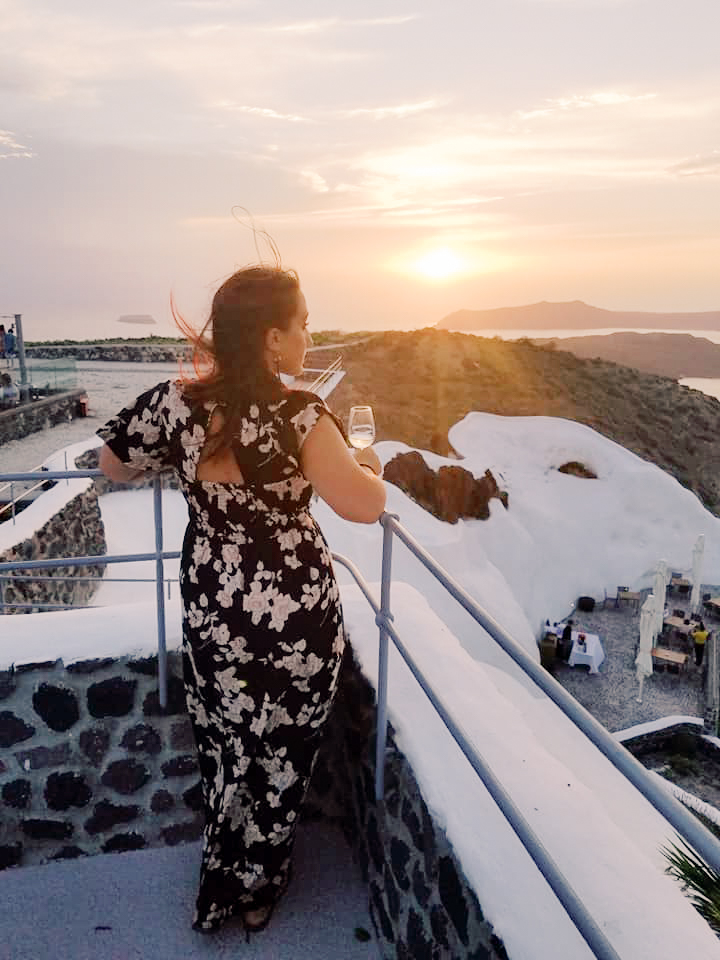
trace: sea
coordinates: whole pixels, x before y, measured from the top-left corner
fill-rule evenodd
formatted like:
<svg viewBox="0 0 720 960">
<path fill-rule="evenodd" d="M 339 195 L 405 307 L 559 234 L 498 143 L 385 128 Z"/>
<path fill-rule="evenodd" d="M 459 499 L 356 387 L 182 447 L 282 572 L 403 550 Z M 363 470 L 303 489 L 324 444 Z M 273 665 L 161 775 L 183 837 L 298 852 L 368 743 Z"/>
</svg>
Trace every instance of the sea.
<svg viewBox="0 0 720 960">
<path fill-rule="evenodd" d="M 76 361 L 77 386 L 85 389 L 89 399 L 89 415 L 30 435 L 20 440 L 7 442 L 0 447 L 0 472 L 24 472 L 39 468 L 45 460 L 64 447 L 86 440 L 113 415 L 136 398 L 140 393 L 160 382 L 179 375 L 178 363 L 125 363 L 90 361 Z M 632 328 L 614 329 L 557 330 L 559 329 L 459 331 L 486 337 L 496 336 L 509 340 L 522 338 L 543 339 L 607 334 L 627 331 Z M 720 379 L 698 378 L 687 378 L 680 381 L 684 385 L 720 399 Z M 653 330 L 636 328 L 634 332 L 685 333 L 720 343 L 720 331 L 708 330 Z"/>
</svg>

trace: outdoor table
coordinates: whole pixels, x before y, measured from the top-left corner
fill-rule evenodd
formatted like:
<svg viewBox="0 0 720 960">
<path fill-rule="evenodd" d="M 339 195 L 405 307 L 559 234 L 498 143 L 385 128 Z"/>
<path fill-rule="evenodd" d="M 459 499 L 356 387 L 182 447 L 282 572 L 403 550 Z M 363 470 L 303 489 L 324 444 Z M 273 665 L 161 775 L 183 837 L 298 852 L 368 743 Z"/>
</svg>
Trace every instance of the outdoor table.
<svg viewBox="0 0 720 960">
<path fill-rule="evenodd" d="M 691 585 L 689 580 L 685 578 L 681 577 L 672 577 L 670 583 L 671 587 L 681 587 L 679 586 L 688 587 Z"/>
<path fill-rule="evenodd" d="M 698 626 L 699 621 L 692 617 L 688 622 L 678 617 L 671 616 L 664 619 L 664 625 L 669 627 L 686 637 Z"/>
<path fill-rule="evenodd" d="M 688 660 L 688 655 L 683 653 L 665 648 L 656 648 L 652 648 L 652 655 L 653 661 L 657 660 L 667 663 L 674 664 L 681 668 L 686 667 Z"/>
<path fill-rule="evenodd" d="M 618 606 L 626 603 L 635 609 L 639 608 L 640 602 L 642 598 L 642 593 L 628 590 L 619 591 L 617 595 Z"/>
<path fill-rule="evenodd" d="M 599 667 L 605 658 L 605 654 L 598 635 L 573 630 L 572 634 L 573 646 L 568 660 L 569 666 L 582 665 L 588 665 L 590 673 L 597 674 L 599 671 Z M 585 647 L 580 647 L 578 637 L 584 633 L 585 641 Z"/>
</svg>

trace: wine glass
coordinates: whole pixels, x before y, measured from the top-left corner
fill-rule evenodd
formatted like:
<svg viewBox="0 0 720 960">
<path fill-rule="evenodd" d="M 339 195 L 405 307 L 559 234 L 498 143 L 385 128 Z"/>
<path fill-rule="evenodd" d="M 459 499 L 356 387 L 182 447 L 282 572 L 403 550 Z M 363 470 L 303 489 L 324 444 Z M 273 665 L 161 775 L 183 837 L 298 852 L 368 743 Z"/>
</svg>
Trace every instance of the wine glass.
<svg viewBox="0 0 720 960">
<path fill-rule="evenodd" d="M 354 406 L 350 409 L 348 421 L 348 438 L 351 445 L 357 449 L 363 449 L 369 447 L 375 441 L 375 425 L 372 407 L 368 405 Z"/>
</svg>

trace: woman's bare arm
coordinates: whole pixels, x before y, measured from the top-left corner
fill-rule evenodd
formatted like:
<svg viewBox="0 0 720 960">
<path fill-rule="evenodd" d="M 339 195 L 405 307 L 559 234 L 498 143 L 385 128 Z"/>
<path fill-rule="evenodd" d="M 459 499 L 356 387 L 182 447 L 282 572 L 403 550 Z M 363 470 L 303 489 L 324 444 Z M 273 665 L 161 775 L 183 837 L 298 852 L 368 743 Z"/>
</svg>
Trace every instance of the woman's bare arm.
<svg viewBox="0 0 720 960">
<path fill-rule="evenodd" d="M 99 459 L 99 467 L 108 478 L 116 482 L 123 483 L 130 483 L 142 476 L 145 472 L 144 470 L 131 467 L 120 460 L 105 443 L 100 450 Z"/>
<path fill-rule="evenodd" d="M 328 416 L 322 416 L 307 436 L 301 449 L 301 466 L 305 477 L 309 480 L 317 494 L 341 517 L 355 522 L 374 523 L 385 509 L 386 495 L 385 485 L 382 480 L 357 463 L 336 426 Z"/>
</svg>

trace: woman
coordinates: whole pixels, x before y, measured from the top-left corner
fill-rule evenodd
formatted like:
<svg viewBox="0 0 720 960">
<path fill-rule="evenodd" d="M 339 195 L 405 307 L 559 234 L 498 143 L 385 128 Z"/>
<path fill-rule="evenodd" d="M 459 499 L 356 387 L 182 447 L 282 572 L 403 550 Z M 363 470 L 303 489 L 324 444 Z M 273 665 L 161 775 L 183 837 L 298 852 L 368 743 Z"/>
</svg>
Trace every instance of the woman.
<svg viewBox="0 0 720 960">
<path fill-rule="evenodd" d="M 183 658 L 187 702 L 198 748 L 206 821 L 195 929 L 216 930 L 228 917 L 239 913 L 248 932 L 263 929 L 289 881 L 291 851 L 299 812 L 315 758 L 319 738 L 335 692 L 344 646 L 342 612 L 328 547 L 308 508 L 314 490 L 342 517 L 359 522 L 374 523 L 385 508 L 385 491 L 379 459 L 371 448 L 350 453 L 337 420 L 316 394 L 285 389 L 278 374 L 299 374 L 311 339 L 307 329 L 307 309 L 296 274 L 260 265 L 237 271 L 216 292 L 208 322 L 199 337 L 179 321 L 195 345 L 195 359 L 209 359 L 209 371 L 194 382 L 165 382 L 148 391 L 98 432 L 105 441 L 99 466 L 112 480 L 129 482 L 148 470 L 177 469 L 190 516 L 182 552 Z"/>
</svg>

